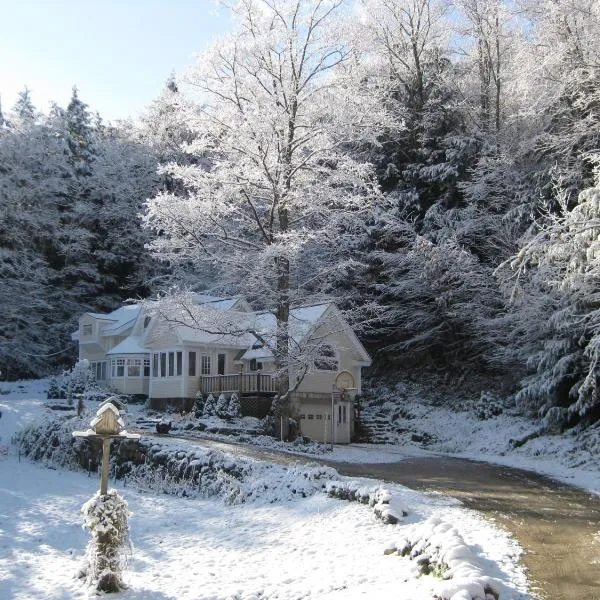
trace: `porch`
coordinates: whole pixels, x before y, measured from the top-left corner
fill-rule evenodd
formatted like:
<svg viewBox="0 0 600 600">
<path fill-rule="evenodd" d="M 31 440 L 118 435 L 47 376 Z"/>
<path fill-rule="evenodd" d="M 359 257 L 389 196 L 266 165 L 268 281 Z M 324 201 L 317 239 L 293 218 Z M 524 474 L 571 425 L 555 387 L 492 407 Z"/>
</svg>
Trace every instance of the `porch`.
<svg viewBox="0 0 600 600">
<path fill-rule="evenodd" d="M 274 374 L 268 373 L 255 372 L 253 373 L 242 373 L 207 376 L 200 376 L 199 389 L 204 394 L 237 393 L 241 395 L 272 396 L 277 392 L 277 380 Z"/>
</svg>

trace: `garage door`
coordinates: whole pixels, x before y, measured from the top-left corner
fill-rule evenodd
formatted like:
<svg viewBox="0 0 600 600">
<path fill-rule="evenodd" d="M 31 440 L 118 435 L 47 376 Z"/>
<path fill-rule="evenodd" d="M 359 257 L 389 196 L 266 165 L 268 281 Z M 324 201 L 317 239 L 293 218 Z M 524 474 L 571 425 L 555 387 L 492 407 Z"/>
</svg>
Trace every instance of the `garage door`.
<svg viewBox="0 0 600 600">
<path fill-rule="evenodd" d="M 326 441 L 330 441 L 331 431 L 331 424 L 330 415 L 321 407 L 316 407 L 312 408 L 306 407 L 300 416 L 300 427 L 302 435 L 314 440 L 322 442 Z"/>
</svg>

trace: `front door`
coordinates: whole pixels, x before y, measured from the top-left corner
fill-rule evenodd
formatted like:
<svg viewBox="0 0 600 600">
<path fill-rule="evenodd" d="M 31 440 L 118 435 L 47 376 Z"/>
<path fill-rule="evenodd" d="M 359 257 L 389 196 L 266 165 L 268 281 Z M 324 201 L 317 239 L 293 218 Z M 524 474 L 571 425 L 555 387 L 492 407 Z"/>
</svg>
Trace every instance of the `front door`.
<svg viewBox="0 0 600 600">
<path fill-rule="evenodd" d="M 218 374 L 220 375 L 224 375 L 225 373 L 225 367 L 226 355 L 224 354 L 218 354 L 218 362 L 217 366 Z"/>
</svg>

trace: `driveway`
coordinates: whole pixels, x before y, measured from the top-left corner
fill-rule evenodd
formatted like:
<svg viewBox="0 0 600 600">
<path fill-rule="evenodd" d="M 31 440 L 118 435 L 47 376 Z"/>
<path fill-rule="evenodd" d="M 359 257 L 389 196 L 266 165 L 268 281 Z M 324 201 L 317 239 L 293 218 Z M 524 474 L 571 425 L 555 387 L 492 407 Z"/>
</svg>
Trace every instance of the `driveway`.
<svg viewBox="0 0 600 600">
<path fill-rule="evenodd" d="M 583 491 L 529 471 L 462 459 L 445 457 L 409 458 L 392 464 L 354 464 L 329 461 L 312 455 L 305 457 L 243 445 L 210 440 L 184 438 L 189 442 L 211 447 L 236 454 L 283 464 L 290 464 L 304 459 L 335 467 L 341 474 L 356 477 L 368 477 L 401 484 L 417 490 L 442 493 L 459 499 L 468 507 L 480 512 L 513 534 L 525 552 L 523 559 L 533 585 L 532 591 L 549 600 L 600 600 L 600 500 Z"/>
</svg>

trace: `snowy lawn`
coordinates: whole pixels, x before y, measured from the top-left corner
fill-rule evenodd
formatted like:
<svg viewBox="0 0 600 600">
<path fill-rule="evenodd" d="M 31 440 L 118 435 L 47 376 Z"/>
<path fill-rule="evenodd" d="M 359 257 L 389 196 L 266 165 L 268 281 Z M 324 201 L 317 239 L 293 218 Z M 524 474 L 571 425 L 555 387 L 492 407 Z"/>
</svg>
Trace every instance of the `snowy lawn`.
<svg viewBox="0 0 600 600">
<path fill-rule="evenodd" d="M 426 496 L 399 486 L 388 486 L 395 506 L 402 506 L 409 514 L 399 525 L 386 525 L 376 518 L 370 506 L 331 498 L 320 492 L 309 497 L 270 504 L 258 498 L 254 502 L 227 507 L 221 499 L 188 499 L 143 492 L 130 487 L 120 490 L 132 509 L 131 526 L 132 550 L 125 578 L 130 587 L 118 597 L 135 599 L 220 599 L 225 600 L 325 598 L 332 599 L 373 598 L 431 599 L 436 593 L 448 598 L 458 589 L 482 590 L 488 581 L 501 592 L 501 599 L 528 599 L 526 576 L 517 561 L 521 550 L 508 535 L 450 499 L 436 495 Z M 23 461 L 19 463 L 12 446 L 0 457 L 0 599 L 42 598 L 53 599 L 87 598 L 93 596 L 76 577 L 89 535 L 81 529 L 80 507 L 98 488 L 98 478 L 79 473 L 50 469 Z M 36 388 L 20 390 L 14 385 L 10 394 L 0 396 L 0 444 L 5 444 L 19 426 L 48 412 L 34 396 Z M 422 548 L 430 541 L 439 542 L 431 556 L 437 556 L 457 572 L 453 579 L 444 581 L 433 575 L 419 575 L 418 562 L 394 553 L 410 539 Z M 371 480 L 351 482 L 344 480 L 349 487 L 378 485 Z"/>
</svg>

